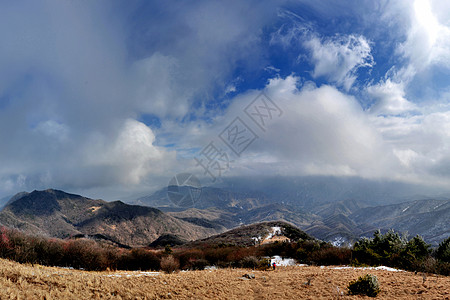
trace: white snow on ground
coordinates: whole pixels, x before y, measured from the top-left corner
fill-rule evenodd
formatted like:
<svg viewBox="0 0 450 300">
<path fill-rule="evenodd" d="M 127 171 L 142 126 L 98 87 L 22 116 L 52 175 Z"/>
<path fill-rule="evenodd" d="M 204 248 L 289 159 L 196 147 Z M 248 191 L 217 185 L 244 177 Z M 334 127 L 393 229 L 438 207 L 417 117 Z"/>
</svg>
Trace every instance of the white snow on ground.
<svg viewBox="0 0 450 300">
<path fill-rule="evenodd" d="M 161 274 L 160 272 L 147 272 L 141 271 L 141 272 L 123 273 L 112 274 L 104 275 L 106 277 L 139 277 L 143 276 L 147 277 L 152 276 L 157 276 Z"/>
<path fill-rule="evenodd" d="M 283 258 L 279 256 L 273 256 L 270 261 L 271 265 L 275 262 L 276 266 L 295 266 L 296 264 L 295 260 L 291 258 Z"/>
<path fill-rule="evenodd" d="M 269 234 L 266 238 L 266 239 L 270 239 L 274 236 L 278 234 L 281 235 L 281 227 L 270 227 L 272 228 L 272 232 L 270 233 Z"/>
<path fill-rule="evenodd" d="M 252 240 L 254 240 L 255 245 L 261 242 L 262 241 L 262 237 L 260 236 L 256 237 L 252 237 Z"/>
<path fill-rule="evenodd" d="M 403 270 L 401 270 L 385 266 L 378 266 L 380 267 L 376 267 L 373 269 L 379 270 L 383 270 L 395 272 L 403 272 Z"/>
<path fill-rule="evenodd" d="M 343 237 L 338 236 L 340 237 L 335 237 L 334 241 L 330 243 L 332 244 L 332 245 L 336 247 L 340 247 L 344 245 L 346 243 L 346 239 Z"/>
<path fill-rule="evenodd" d="M 406 208 L 401 211 L 404 212 L 408 209 L 409 209 L 409 206 L 407 207 Z"/>
<path fill-rule="evenodd" d="M 396 272 L 403 272 L 405 271 L 401 270 L 385 266 L 371 267 L 355 267 L 347 266 L 344 266 L 340 267 L 328 267 L 331 269 L 348 269 L 371 270 L 382 270 Z M 320 267 L 323 268 L 323 266 Z"/>
</svg>

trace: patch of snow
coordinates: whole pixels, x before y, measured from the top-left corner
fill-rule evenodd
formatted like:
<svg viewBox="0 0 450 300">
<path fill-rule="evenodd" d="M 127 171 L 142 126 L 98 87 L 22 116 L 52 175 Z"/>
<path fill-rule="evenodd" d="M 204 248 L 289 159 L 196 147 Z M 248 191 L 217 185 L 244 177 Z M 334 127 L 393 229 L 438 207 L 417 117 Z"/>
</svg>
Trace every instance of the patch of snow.
<svg viewBox="0 0 450 300">
<path fill-rule="evenodd" d="M 344 266 L 340 266 L 338 267 L 328 267 L 331 269 L 337 269 L 337 270 L 341 269 L 345 269 L 364 270 L 382 270 L 394 272 L 403 272 L 405 271 L 401 270 L 385 266 L 371 267 L 358 267 Z M 324 268 L 324 266 L 321 266 L 321 268 Z"/>
<path fill-rule="evenodd" d="M 256 237 L 252 237 L 253 242 L 254 240 L 255 245 L 259 244 L 262 240 L 262 237 L 260 236 Z"/>
<path fill-rule="evenodd" d="M 331 242 L 332 245 L 336 247 L 340 247 L 346 244 L 347 240 L 343 237 L 340 236 L 336 237 L 335 237 L 334 241 Z"/>
<path fill-rule="evenodd" d="M 271 265 L 275 262 L 276 266 L 295 266 L 296 264 L 295 260 L 291 258 L 283 258 L 279 256 L 273 256 L 270 261 Z"/>
<path fill-rule="evenodd" d="M 407 207 L 406 208 L 401 211 L 404 212 L 408 209 L 409 209 L 409 206 Z"/>
<path fill-rule="evenodd" d="M 376 270 L 383 270 L 395 272 L 402 272 L 402 270 L 397 269 L 385 266 L 378 266 L 380 267 L 375 267 Z"/>
<path fill-rule="evenodd" d="M 356 268 L 348 266 L 343 266 L 341 267 L 333 267 L 330 269 L 338 269 L 336 270 L 345 269 L 356 269 Z M 321 268 L 323 267 L 322 265 Z"/>
<path fill-rule="evenodd" d="M 272 231 L 266 238 L 266 239 L 270 239 L 274 236 L 278 234 L 279 235 L 281 235 L 281 227 L 280 227 L 276 226 L 278 227 L 271 227 Z"/>
<path fill-rule="evenodd" d="M 118 278 L 125 277 L 138 277 L 145 276 L 143 277 L 153 276 L 157 276 L 161 274 L 160 272 L 150 272 L 143 271 L 139 272 L 127 273 L 122 273 L 103 275 L 106 277 L 120 277 Z"/>
</svg>

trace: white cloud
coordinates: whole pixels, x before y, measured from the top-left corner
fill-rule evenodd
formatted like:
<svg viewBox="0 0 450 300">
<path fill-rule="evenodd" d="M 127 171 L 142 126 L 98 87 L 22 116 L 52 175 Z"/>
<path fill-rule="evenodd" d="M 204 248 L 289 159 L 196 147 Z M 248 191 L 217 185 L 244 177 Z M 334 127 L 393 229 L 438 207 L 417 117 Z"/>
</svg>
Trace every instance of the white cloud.
<svg viewBox="0 0 450 300">
<path fill-rule="evenodd" d="M 69 134 L 67 126 L 53 120 L 49 120 L 41 122 L 35 128 L 36 132 L 38 132 L 43 134 L 51 138 L 62 141 L 62 142 L 67 141 L 67 139 Z"/>
<path fill-rule="evenodd" d="M 369 108 L 369 112 L 375 114 L 382 115 L 407 113 L 412 111 L 416 109 L 416 105 L 408 101 L 405 97 L 404 84 L 392 82 L 390 77 L 383 82 L 368 87 L 367 90 L 368 94 L 377 102 Z"/>
<path fill-rule="evenodd" d="M 82 191 L 86 189 L 127 188 L 131 186 L 137 189 L 163 182 L 174 174 L 173 165 L 185 163 L 175 158 L 175 153 L 156 146 L 155 133 L 137 120 L 143 114 L 153 114 L 161 119 L 162 126 L 176 124 L 192 115 L 202 115 L 206 103 L 214 99 L 214 95 L 225 90 L 237 64 L 249 70 L 259 69 L 265 56 L 260 46 L 261 27 L 276 17 L 275 4 L 235 1 L 233 5 L 207 1 L 175 6 L 145 1 L 141 3 L 50 2 L 40 3 L 4 3 L 0 12 L 0 33 L 2 40 L 0 51 L 0 139 L 7 142 L 0 147 L 0 195 L 27 189 L 54 187 Z M 190 127 L 195 136 L 195 128 L 188 123 L 182 126 Z"/>
<path fill-rule="evenodd" d="M 431 182 L 440 176 L 445 180 L 450 172 L 449 107 L 441 104 L 447 99 L 436 99 L 441 106 L 432 108 L 425 103 L 413 103 L 407 92 L 413 80 L 434 67 L 449 68 L 450 58 L 449 9 L 439 9 L 443 2 L 418 0 L 411 6 L 410 1 L 390 2 L 385 6 L 368 1 L 357 7 L 349 7 L 349 2 L 342 2 L 337 7 L 317 1 L 303 1 L 302 5 L 318 9 L 318 16 L 342 18 L 350 8 L 351 13 L 368 11 L 366 7 L 373 7 L 375 12 L 361 18 L 371 26 L 378 25 L 380 9 L 392 9 L 389 40 L 373 38 L 372 32 L 382 35 L 387 21 L 372 31 L 360 27 L 328 37 L 314 32 L 312 23 L 287 10 L 279 10 L 283 18 L 277 19 L 277 4 L 263 1 L 222 3 L 208 1 L 170 6 L 153 2 L 141 2 L 138 9 L 131 4 L 118 5 L 90 2 L 46 2 L 42 5 L 29 2 L 26 7 L 18 2 L 3 4 L 0 13 L 0 33 L 2 40 L 0 51 L 0 137 L 4 142 L 0 148 L 0 195 L 25 189 L 54 187 L 83 190 L 128 189 L 143 189 L 148 185 L 162 184 L 175 173 L 192 169 L 196 165 L 184 159 L 208 144 L 236 116 L 242 116 L 243 103 L 249 103 L 260 91 L 249 90 L 218 104 L 216 95 L 235 95 L 244 85 L 258 86 L 260 79 L 247 74 L 283 74 L 306 70 L 295 61 L 288 67 L 271 54 L 267 44 L 282 44 L 288 55 L 306 49 L 312 66 L 311 74 L 314 79 L 326 79 L 330 85 L 319 86 L 294 76 L 271 79 L 265 89 L 284 111 L 283 117 L 274 121 L 270 130 L 265 133 L 259 132 L 260 137 L 236 164 L 231 172 L 294 174 L 353 175 L 371 178 L 390 178 Z M 390 60 L 379 65 L 394 65 L 384 78 L 364 90 L 375 104 L 364 112 L 356 97 L 347 94 L 361 95 L 355 82 L 361 68 L 376 68 L 373 57 L 384 56 L 378 41 L 400 45 Z M 153 114 L 160 118 L 161 128 L 150 128 L 137 120 L 143 114 Z M 295 26 L 279 25 L 289 17 Z M 207 110 L 208 103 L 221 108 Z M 280 29 L 270 35 L 275 25 Z M 230 103 L 228 111 L 221 110 Z"/>
<path fill-rule="evenodd" d="M 319 88 L 309 84 L 299 89 L 299 77 L 289 76 L 285 78 L 275 78 L 270 81 L 265 89 L 267 94 L 283 111 L 282 117 L 272 119 L 267 132 L 258 131 L 258 127 L 254 128 L 259 136 L 258 140 L 248 148 L 241 158 L 236 160 L 232 174 L 239 173 L 254 175 L 264 173 L 288 175 L 326 175 L 345 176 L 352 175 L 370 178 L 380 178 L 386 176 L 386 169 L 392 168 L 399 163 L 391 148 L 386 145 L 376 127 L 372 125 L 368 114 L 363 111 L 356 99 L 339 91 L 334 87 L 325 85 Z M 257 96 L 259 92 L 252 92 L 235 100 L 225 116 L 221 121 L 222 126 L 226 127 L 226 120 L 232 121 L 233 117 L 241 114 L 244 106 L 249 103 Z M 255 126 L 250 120 L 243 118 L 251 126 Z"/>
<path fill-rule="evenodd" d="M 181 70 L 176 58 L 162 55 L 161 53 L 156 53 L 151 56 L 134 63 L 132 70 L 134 80 L 132 81 L 133 89 L 131 94 L 135 97 L 139 110 L 144 113 L 151 113 L 164 118 L 172 118 L 181 117 L 187 114 L 189 109 L 190 99 L 193 95 L 194 88 L 188 89 L 178 83 L 175 79 L 177 75 Z"/>
<path fill-rule="evenodd" d="M 323 39 L 313 36 L 309 41 L 305 42 L 305 46 L 311 51 L 311 59 L 314 65 L 314 70 L 312 74 L 314 78 L 324 76 L 329 80 L 343 86 L 346 90 L 350 89 L 357 77 L 356 74 L 357 70 L 362 67 L 373 67 L 374 63 L 369 42 L 362 36 L 349 35 L 345 36 L 339 35 L 332 38 Z"/>
<path fill-rule="evenodd" d="M 256 175 L 261 174 L 354 176 L 373 179 L 398 180 L 445 188 L 450 174 L 450 109 L 438 106 L 433 110 L 428 106 L 424 107 L 410 104 L 415 114 L 404 113 L 409 111 L 408 106 L 393 106 L 397 101 L 388 101 L 391 94 L 382 94 L 389 85 L 379 85 L 373 92 L 379 92 L 381 98 L 386 97 L 386 106 L 379 106 L 380 111 L 365 111 L 354 97 L 339 91 L 334 87 L 325 85 L 320 87 L 308 84 L 299 89 L 299 78 L 292 76 L 284 78 L 273 78 L 266 87 L 265 92 L 283 111 L 283 115 L 270 121 L 270 125 L 266 133 L 254 128 L 260 137 L 234 162 L 228 175 Z M 233 101 L 226 115 L 216 120 L 219 124 L 217 132 L 236 116 L 242 114 L 242 109 L 258 95 L 258 90 L 241 96 Z M 399 88 L 398 103 L 405 101 Z M 255 126 L 244 115 L 243 120 L 251 126 Z M 214 137 L 210 131 L 203 131 L 208 133 L 210 138 Z"/>
<path fill-rule="evenodd" d="M 396 81 L 402 81 L 408 83 L 416 76 L 428 71 L 433 66 L 450 68 L 450 28 L 448 22 L 449 8 L 445 1 L 415 0 L 414 2 L 410 1 L 400 1 L 393 6 L 386 13 L 387 18 L 392 18 L 394 15 L 407 16 L 406 20 L 403 16 L 400 21 L 396 26 L 404 30 L 404 41 L 400 43 L 396 49 L 397 53 L 407 59 L 407 64 L 400 68 L 397 73 Z"/>
<path fill-rule="evenodd" d="M 108 177 L 117 178 L 114 181 L 125 184 L 138 184 L 150 174 L 155 175 L 165 174 L 176 160 L 175 153 L 168 153 L 164 148 L 160 148 L 154 145 L 155 137 L 151 129 L 142 123 L 128 118 L 118 132 L 117 136 L 111 142 L 111 138 L 105 139 L 104 137 L 98 136 L 92 139 L 90 145 L 87 146 L 85 154 L 86 159 L 85 163 L 92 168 L 106 168 L 109 172 Z"/>
</svg>

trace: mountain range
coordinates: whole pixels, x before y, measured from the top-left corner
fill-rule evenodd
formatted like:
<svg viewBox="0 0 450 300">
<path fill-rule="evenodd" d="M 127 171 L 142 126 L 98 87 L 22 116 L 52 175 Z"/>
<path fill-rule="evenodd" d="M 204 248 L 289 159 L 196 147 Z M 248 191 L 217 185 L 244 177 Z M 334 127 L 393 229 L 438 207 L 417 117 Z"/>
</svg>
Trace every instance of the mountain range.
<svg viewBox="0 0 450 300">
<path fill-rule="evenodd" d="M 21 193 L 13 197 L 0 212 L 0 221 L 2 225 L 20 229 L 29 233 L 61 238 L 80 235 L 99 236 L 123 245 L 134 246 L 146 246 L 160 236 L 166 234 L 175 234 L 183 237 L 187 240 L 193 240 L 211 235 L 226 229 L 221 227 L 214 228 L 197 225 L 171 216 L 155 208 L 126 204 L 120 201 L 107 202 L 103 200 L 95 200 L 57 190 L 50 189 L 43 191 L 34 191 L 30 193 Z"/>
<path fill-rule="evenodd" d="M 315 193 L 318 182 L 303 183 L 304 186 L 312 186 L 310 192 L 304 191 L 294 196 L 295 189 L 291 189 L 283 184 L 279 186 L 272 181 L 266 188 L 262 188 L 260 184 L 250 185 L 246 188 L 242 185 L 225 188 L 213 187 L 204 187 L 200 197 L 193 207 L 178 207 L 169 200 L 166 187 L 151 195 L 139 198 L 134 202 L 146 206 L 157 207 L 173 217 L 194 223 L 201 224 L 219 225 L 230 229 L 241 225 L 250 224 L 258 222 L 282 220 L 293 224 L 314 237 L 340 245 L 351 244 L 360 237 L 371 237 L 376 230 L 386 231 L 391 229 L 411 235 L 422 235 L 427 242 L 435 245 L 450 235 L 450 223 L 446 220 L 450 219 L 450 199 L 426 199 L 405 201 L 402 197 L 392 199 L 393 204 L 385 204 L 388 200 L 368 201 L 366 197 L 361 196 L 363 200 L 348 199 L 340 200 L 346 194 L 352 194 L 343 190 L 336 199 L 329 197 L 334 201 L 327 202 Z M 305 196 L 310 193 L 312 200 Z M 337 185 L 333 185 L 332 190 L 337 189 Z M 283 196 L 276 194 L 277 189 Z M 263 192 L 269 189 L 269 193 Z M 326 191 L 320 193 L 326 195 Z"/>
<path fill-rule="evenodd" d="M 450 235 L 450 200 L 440 199 L 429 199 L 402 201 L 392 204 L 379 204 L 354 199 L 336 200 L 328 202 L 321 200 L 307 201 L 303 193 L 296 198 L 292 195 L 277 196 L 273 191 L 283 189 L 272 186 L 269 193 L 260 190 L 254 191 L 255 185 L 246 188 L 239 186 L 234 188 L 216 187 L 203 187 L 200 198 L 190 207 L 179 207 L 169 200 L 166 187 L 151 195 L 139 198 L 130 204 L 119 201 L 107 202 L 51 189 L 43 191 L 23 192 L 11 197 L 0 212 L 0 224 L 20 229 L 29 233 L 61 238 L 87 236 L 104 239 L 122 246 L 157 246 L 169 241 L 174 244 L 178 244 L 210 237 L 240 226 L 262 222 L 283 221 L 296 226 L 313 237 L 339 245 L 349 245 L 362 236 L 371 237 L 374 231 L 378 229 L 385 231 L 391 229 L 411 235 L 419 234 L 429 243 L 436 245 Z"/>
</svg>

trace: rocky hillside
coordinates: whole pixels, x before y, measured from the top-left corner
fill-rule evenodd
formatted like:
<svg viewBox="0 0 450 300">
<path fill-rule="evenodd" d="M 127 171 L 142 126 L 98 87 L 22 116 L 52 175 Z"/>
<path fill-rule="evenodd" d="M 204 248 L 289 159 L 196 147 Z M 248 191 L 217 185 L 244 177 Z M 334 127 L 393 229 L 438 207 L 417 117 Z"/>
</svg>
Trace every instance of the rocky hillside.
<svg viewBox="0 0 450 300">
<path fill-rule="evenodd" d="M 30 193 L 24 193 L 12 199 L 3 209 L 0 213 L 0 223 L 6 226 L 17 228 L 27 232 L 61 238 L 83 234 L 93 236 L 104 236 L 113 241 L 130 246 L 141 246 L 148 245 L 162 235 L 167 234 L 175 234 L 187 240 L 193 240 L 212 235 L 226 230 L 220 226 L 207 227 L 170 216 L 159 210 L 154 208 L 126 204 L 120 201 L 109 202 L 91 199 L 57 190 L 34 191 Z"/>
<path fill-rule="evenodd" d="M 292 241 L 298 241 L 299 239 L 308 240 L 314 240 L 314 238 L 310 236 L 295 226 L 289 223 L 281 221 L 273 221 L 271 222 L 264 222 L 243 226 L 227 231 L 223 233 L 189 243 L 185 246 L 200 246 L 203 244 L 211 246 L 212 245 L 225 245 L 248 246 L 260 244 L 264 243 L 264 241 L 272 239 L 275 236 L 281 236 Z"/>
</svg>

